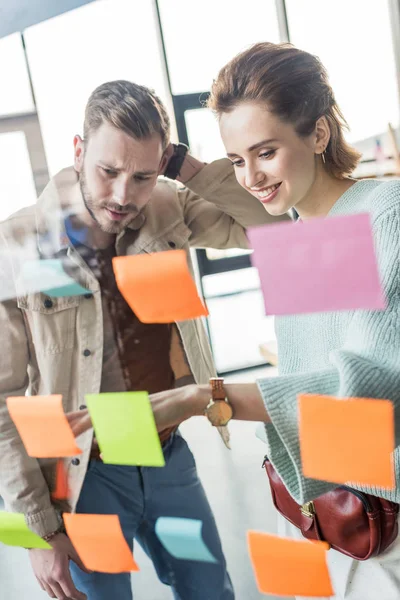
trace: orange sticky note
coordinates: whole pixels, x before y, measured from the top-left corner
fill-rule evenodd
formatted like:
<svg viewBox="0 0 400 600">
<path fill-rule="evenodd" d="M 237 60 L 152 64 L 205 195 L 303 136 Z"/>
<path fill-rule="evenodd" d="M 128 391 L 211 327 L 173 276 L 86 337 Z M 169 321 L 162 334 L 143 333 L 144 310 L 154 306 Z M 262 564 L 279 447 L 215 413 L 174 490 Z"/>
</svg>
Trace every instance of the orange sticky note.
<svg viewBox="0 0 400 600">
<path fill-rule="evenodd" d="M 53 499 L 58 500 L 64 500 L 69 498 L 70 492 L 68 486 L 68 482 L 67 475 L 64 464 L 63 460 L 58 460 L 56 467 L 56 484 L 54 490 L 51 495 Z"/>
<path fill-rule="evenodd" d="M 304 476 L 343 484 L 351 482 L 363 485 L 393 489 L 395 485 L 393 454 L 395 447 L 394 409 L 392 402 L 388 400 L 360 398 L 349 398 L 343 399 L 322 395 L 304 394 L 298 396 L 300 447 Z"/>
<path fill-rule="evenodd" d="M 208 312 L 200 298 L 194 281 L 189 272 L 185 250 L 170 251 L 132 256 L 113 257 L 113 266 L 117 284 L 121 293 L 138 318 L 145 323 L 167 323 L 186 320 L 202 316 L 207 316 Z"/>
<path fill-rule="evenodd" d="M 248 531 L 248 547 L 259 591 L 263 593 L 288 596 L 330 597 L 334 594 L 329 574 L 327 562 L 327 552 L 330 546 L 325 542 L 311 542 L 307 540 L 295 540 L 259 532 Z"/>
<path fill-rule="evenodd" d="M 64 513 L 63 517 L 66 530 L 69 538 L 87 569 L 99 572 L 112 573 L 118 573 L 134 571 L 140 571 L 133 558 L 132 553 L 123 535 L 118 515 L 82 514 L 72 514 Z"/>
<path fill-rule="evenodd" d="M 56 458 L 66 456 L 73 456 L 81 453 L 63 410 L 61 395 L 51 395 L 49 396 L 37 396 L 7 397 L 7 403 L 8 409 L 29 456 L 39 458 Z"/>
</svg>

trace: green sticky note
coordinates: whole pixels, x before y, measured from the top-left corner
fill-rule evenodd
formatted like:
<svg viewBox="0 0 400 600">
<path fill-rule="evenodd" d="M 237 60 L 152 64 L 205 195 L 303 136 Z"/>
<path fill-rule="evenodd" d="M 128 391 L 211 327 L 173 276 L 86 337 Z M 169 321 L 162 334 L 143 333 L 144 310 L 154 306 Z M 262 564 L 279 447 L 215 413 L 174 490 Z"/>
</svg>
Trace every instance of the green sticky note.
<svg viewBox="0 0 400 600">
<path fill-rule="evenodd" d="M 20 546 L 26 548 L 32 548 L 51 549 L 52 547 L 40 537 L 31 531 L 26 524 L 25 519 L 23 514 L 0 511 L 0 541 L 7 545 L 14 546 Z"/>
<path fill-rule="evenodd" d="M 115 393 L 89 394 L 85 396 L 87 405 L 92 421 L 97 440 L 102 454 L 103 462 L 110 464 L 161 467 L 165 465 L 165 461 L 155 423 L 151 406 L 147 392 L 123 392 Z"/>
</svg>

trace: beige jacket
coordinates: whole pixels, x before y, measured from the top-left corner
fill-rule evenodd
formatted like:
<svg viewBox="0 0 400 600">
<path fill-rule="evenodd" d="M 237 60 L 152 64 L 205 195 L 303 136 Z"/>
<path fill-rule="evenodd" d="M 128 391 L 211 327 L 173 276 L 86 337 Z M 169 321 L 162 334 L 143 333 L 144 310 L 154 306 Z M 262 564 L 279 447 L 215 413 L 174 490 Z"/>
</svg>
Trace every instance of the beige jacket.
<svg viewBox="0 0 400 600">
<path fill-rule="evenodd" d="M 58 528 L 61 511 L 75 509 L 87 467 L 92 440 L 92 430 L 77 438 L 82 452 L 77 466 L 65 458 L 71 492 L 70 503 L 53 503 L 49 490 L 53 488 L 55 475 L 54 460 L 35 459 L 28 456 L 8 412 L 5 400 L 9 396 L 62 394 L 65 412 L 77 410 L 84 401 L 85 393 L 99 393 L 102 367 L 103 333 L 102 307 L 98 282 L 75 249 L 68 245 L 62 216 L 72 201 L 78 187 L 75 171 L 71 168 L 62 171 L 49 183 L 35 206 L 21 210 L 0 225 L 0 294 L 12 286 L 12 292 L 1 296 L 11 298 L 0 302 L 1 345 L 0 350 L 0 492 L 8 510 L 25 514 L 29 527 L 42 536 Z M 174 182 L 160 178 L 147 207 L 116 240 L 117 255 L 145 253 L 181 248 L 187 251 L 190 266 L 189 246 L 221 248 L 246 247 L 247 241 L 243 227 L 272 221 L 259 202 L 237 185 L 230 161 L 223 159 L 206 166 L 181 190 Z M 18 285 L 18 273 L 24 260 L 42 255 L 50 243 L 52 253 L 68 256 L 75 266 L 78 281 L 92 292 L 93 297 L 73 297 L 49 298 L 43 293 L 28 293 Z M 180 336 L 172 336 L 171 361 L 177 379 L 190 373 L 196 382 L 206 382 L 215 373 L 210 349 L 201 318 L 175 324 Z M 84 356 L 84 349 L 90 350 L 90 356 Z M 182 356 L 182 345 L 186 356 Z"/>
</svg>

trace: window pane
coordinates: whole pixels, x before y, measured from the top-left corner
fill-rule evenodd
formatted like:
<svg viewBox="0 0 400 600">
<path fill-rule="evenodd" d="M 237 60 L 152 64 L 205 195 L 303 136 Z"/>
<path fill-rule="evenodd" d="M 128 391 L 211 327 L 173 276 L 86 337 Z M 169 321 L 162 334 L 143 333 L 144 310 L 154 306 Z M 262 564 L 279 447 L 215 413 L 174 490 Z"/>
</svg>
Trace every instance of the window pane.
<svg viewBox="0 0 400 600">
<path fill-rule="evenodd" d="M 153 0 L 141 0 L 137 3 L 130 0 L 98 0 L 98 1 L 29 28 L 25 35 L 34 88 L 47 158 L 51 175 L 73 162 L 73 136 L 77 133 L 82 134 L 85 105 L 91 92 L 100 84 L 114 79 L 126 79 L 152 87 L 169 107 L 169 93 L 166 86 L 165 67 L 160 49 L 158 29 Z"/>
<path fill-rule="evenodd" d="M 388 121 L 397 126 L 399 119 L 399 103 L 396 80 L 396 73 L 388 4 L 387 0 L 334 0 L 286 0 L 291 40 L 296 46 L 319 56 L 328 71 L 336 98 L 351 128 L 351 134 L 347 136 L 350 141 L 356 141 L 387 131 Z"/>
<path fill-rule="evenodd" d="M 0 115 L 3 116 L 33 112 L 35 109 L 32 97 L 30 85 L 20 33 L 17 33 L 6 37 L 0 40 Z"/>
<path fill-rule="evenodd" d="M 185 0 L 159 0 L 159 4 L 173 94 L 179 94 L 199 92 L 208 90 L 219 69 L 237 53 L 249 45 L 259 41 L 279 42 L 279 31 L 274 0 L 203 0 L 196 2 Z"/>
<path fill-rule="evenodd" d="M 189 141 L 191 151 L 195 157 L 204 162 L 209 162 L 226 156 L 226 152 L 219 132 L 218 122 L 214 114 L 208 109 L 199 108 L 191 110 L 185 111 L 185 119 Z"/>
<path fill-rule="evenodd" d="M 0 134 L 0 162 L 1 166 L 0 189 L 0 221 L 22 208 L 36 202 L 36 194 L 33 175 L 26 140 L 25 134 L 20 131 Z"/>
</svg>

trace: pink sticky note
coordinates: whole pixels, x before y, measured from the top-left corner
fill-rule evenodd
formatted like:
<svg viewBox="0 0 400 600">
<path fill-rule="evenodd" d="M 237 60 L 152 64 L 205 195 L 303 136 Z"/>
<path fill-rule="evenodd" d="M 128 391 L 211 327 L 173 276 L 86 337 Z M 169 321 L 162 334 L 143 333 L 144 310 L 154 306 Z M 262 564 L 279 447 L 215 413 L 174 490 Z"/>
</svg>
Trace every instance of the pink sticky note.
<svg viewBox="0 0 400 600">
<path fill-rule="evenodd" d="M 251 258 L 253 266 L 258 268 L 267 314 L 282 315 L 344 310 L 365 309 L 384 309 L 386 305 L 379 275 L 369 214 L 361 214 L 314 219 L 301 223 L 283 223 L 250 228 L 248 232 L 250 243 L 255 250 Z"/>
</svg>

